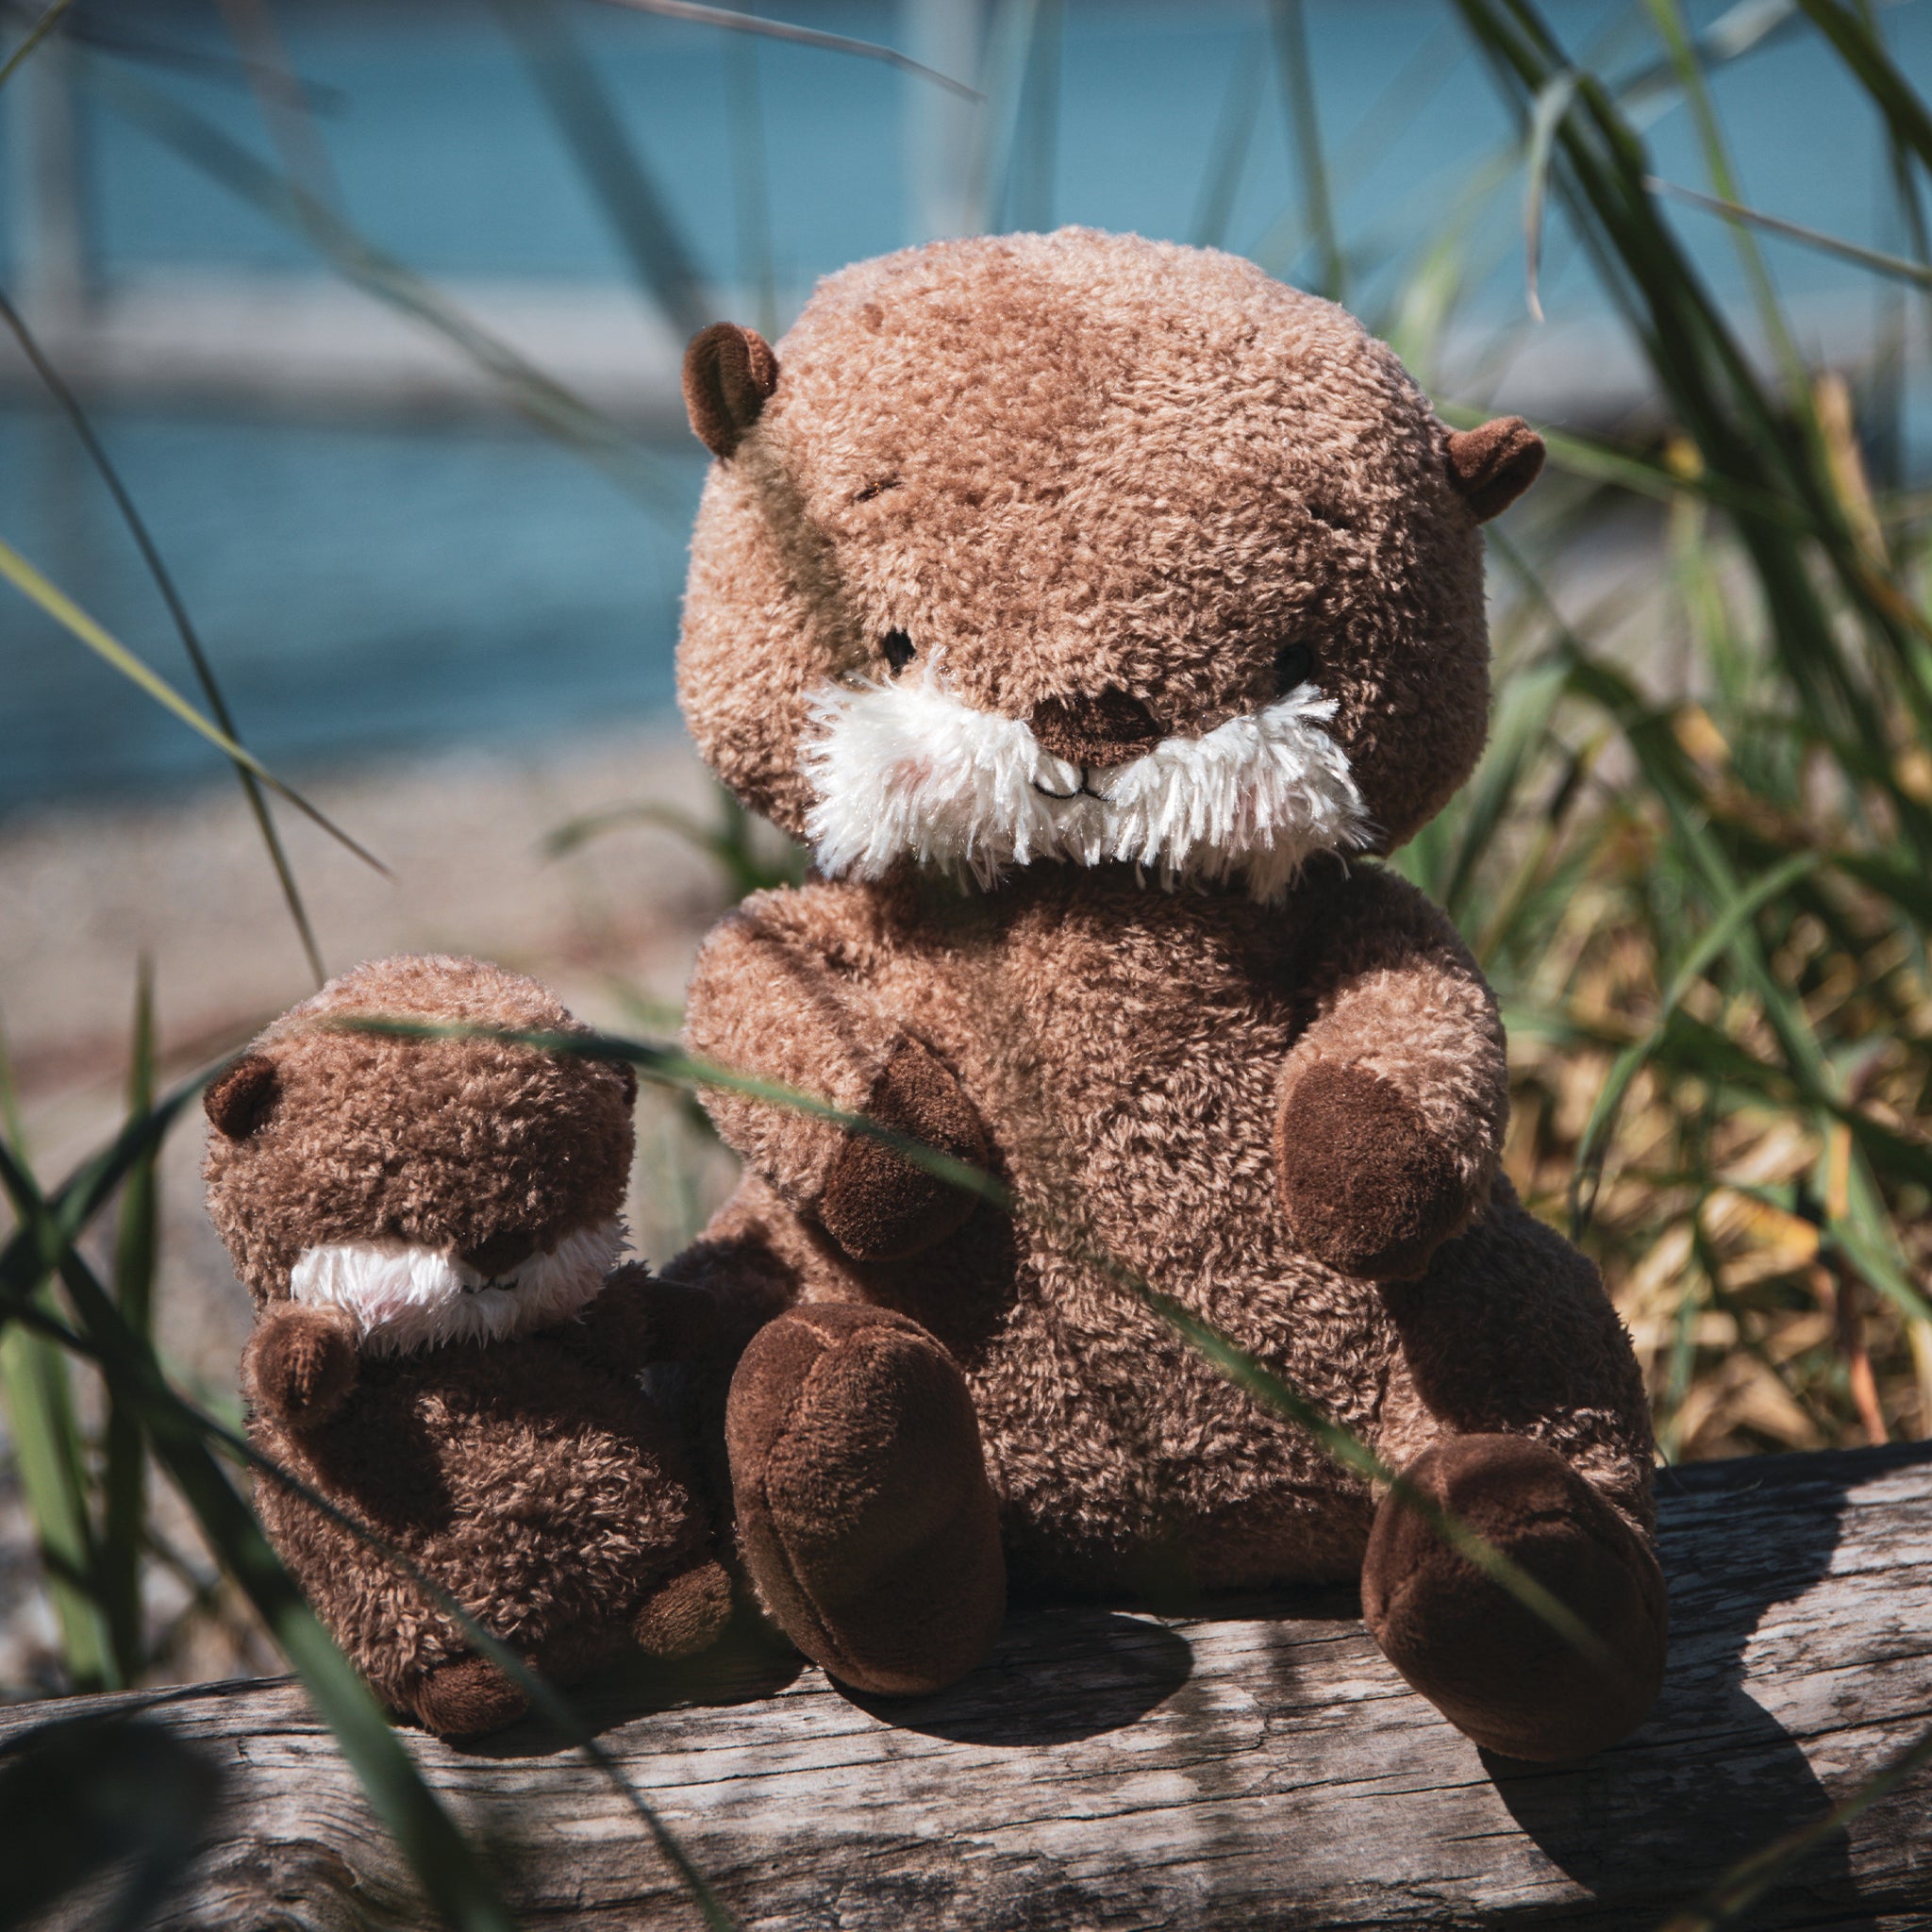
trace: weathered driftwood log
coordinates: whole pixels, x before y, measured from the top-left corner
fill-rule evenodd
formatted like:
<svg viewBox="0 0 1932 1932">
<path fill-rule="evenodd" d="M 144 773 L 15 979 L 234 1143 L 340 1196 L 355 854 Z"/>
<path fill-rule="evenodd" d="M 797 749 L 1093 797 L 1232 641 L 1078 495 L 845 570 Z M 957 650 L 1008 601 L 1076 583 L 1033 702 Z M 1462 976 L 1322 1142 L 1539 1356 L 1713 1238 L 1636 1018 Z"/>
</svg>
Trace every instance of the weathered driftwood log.
<svg viewBox="0 0 1932 1932">
<path fill-rule="evenodd" d="M 741 1640 L 695 1676 L 608 1680 L 584 1698 L 604 1740 L 746 1927 L 1652 1926 L 1765 1840 L 1819 1815 L 1932 1724 L 1932 1452 L 1924 1448 L 1715 1464 L 1662 1479 L 1662 1530 L 1674 1623 L 1669 1687 L 1656 1717 L 1627 1744 L 1574 1768 L 1526 1768 L 1485 1758 L 1393 1676 L 1342 1598 L 1283 1600 L 1180 1620 L 1091 1607 L 1015 1613 L 996 1659 L 946 1695 L 895 1707 L 858 1704 L 794 1661 Z M 277 1680 L 14 1708 L 0 1715 L 0 1740 L 81 1708 L 143 1708 L 210 1756 L 225 1774 L 219 1823 L 164 1923 L 208 1928 L 420 1924 L 425 1916 L 408 1876 L 298 1690 Z M 697 1924 L 675 1874 L 602 1776 L 532 1724 L 466 1751 L 410 1735 L 417 1760 L 490 1857 L 525 1922 L 567 1928 Z M 1932 1927 L 1932 1780 L 1920 1774 L 1818 1848 L 1743 1920 L 1754 1927 Z"/>
</svg>

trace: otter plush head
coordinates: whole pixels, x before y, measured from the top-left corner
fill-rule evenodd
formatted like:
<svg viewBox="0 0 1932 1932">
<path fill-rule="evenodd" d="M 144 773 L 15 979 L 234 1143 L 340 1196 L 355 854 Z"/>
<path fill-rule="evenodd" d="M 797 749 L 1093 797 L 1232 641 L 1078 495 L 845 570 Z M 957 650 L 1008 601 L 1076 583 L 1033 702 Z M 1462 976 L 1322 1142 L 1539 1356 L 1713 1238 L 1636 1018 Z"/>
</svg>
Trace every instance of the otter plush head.
<svg viewBox="0 0 1932 1932">
<path fill-rule="evenodd" d="M 904 858 L 991 881 L 1010 865 L 1132 861 L 1163 879 L 1238 877 L 1261 897 L 1282 890 L 1310 853 L 1391 850 L 1429 820 L 1472 770 L 1486 734 L 1488 659 L 1478 526 L 1534 480 L 1542 445 L 1515 419 L 1452 435 L 1390 352 L 1343 311 L 1219 252 L 1074 230 L 939 243 L 855 266 L 823 283 L 775 353 L 749 331 L 720 324 L 692 341 L 684 376 L 692 426 L 716 455 L 695 533 L 679 665 L 681 704 L 704 756 L 741 798 L 810 843 L 824 872 L 875 877 Z"/>
<path fill-rule="evenodd" d="M 361 1017 L 580 1035 L 584 1029 L 537 983 L 475 960 L 410 956 L 362 966 L 274 1023 L 207 1092 L 208 1211 L 258 1305 L 287 1300 L 346 1309 L 367 1348 L 399 1353 L 446 1341 L 499 1339 L 539 1328 L 577 1311 L 597 1294 L 625 1241 L 619 1217 L 629 1174 L 635 1077 L 630 1068 L 477 1037 L 417 1038 L 353 1031 Z"/>
</svg>

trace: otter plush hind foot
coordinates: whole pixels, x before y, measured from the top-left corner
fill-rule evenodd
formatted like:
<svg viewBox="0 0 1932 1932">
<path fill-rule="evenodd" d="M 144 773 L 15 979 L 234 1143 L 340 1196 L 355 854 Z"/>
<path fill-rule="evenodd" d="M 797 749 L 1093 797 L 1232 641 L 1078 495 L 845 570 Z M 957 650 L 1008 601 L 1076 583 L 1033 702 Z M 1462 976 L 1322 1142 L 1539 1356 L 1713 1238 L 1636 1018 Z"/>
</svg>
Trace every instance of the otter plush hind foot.
<svg viewBox="0 0 1932 1932">
<path fill-rule="evenodd" d="M 1369 1631 L 1401 1674 L 1477 1743 L 1508 1757 L 1549 1763 L 1586 1756 L 1619 1740 L 1643 1721 L 1661 1687 L 1666 1634 L 1665 1588 L 1656 1558 L 1633 1530 L 1550 1448 L 1524 1437 L 1487 1434 L 1450 1438 L 1424 1453 L 1404 1474 L 1416 1489 L 1490 1541 L 1581 1618 L 1606 1653 L 1590 1658 L 1504 1589 L 1446 1545 L 1429 1524 L 1393 1493 L 1382 1501 L 1372 1532 L 1361 1582 Z"/>
<path fill-rule="evenodd" d="M 1005 1576 L 997 1520 L 970 1394 L 957 1365 L 934 1337 L 910 1319 L 869 1306 L 818 1303 L 793 1309 L 761 1329 L 740 1362 L 729 1393 L 726 1430 L 741 1553 L 762 1603 L 793 1643 L 833 1676 L 861 1691 L 904 1695 L 933 1691 L 965 1674 L 989 1652 L 1005 1610 Z"/>
<path fill-rule="evenodd" d="M 682 1658 L 699 1654 L 716 1641 L 731 1618 L 732 1594 L 729 1577 L 720 1564 L 708 1558 L 658 1586 L 633 1618 L 630 1634 L 646 1653 L 661 1658 Z"/>
<path fill-rule="evenodd" d="M 493 1663 L 480 1656 L 468 1656 L 440 1665 L 425 1673 L 408 1692 L 408 1707 L 425 1728 L 441 1737 L 460 1739 L 479 1736 L 504 1727 L 525 1714 L 529 1707 L 525 1693 Z"/>
</svg>

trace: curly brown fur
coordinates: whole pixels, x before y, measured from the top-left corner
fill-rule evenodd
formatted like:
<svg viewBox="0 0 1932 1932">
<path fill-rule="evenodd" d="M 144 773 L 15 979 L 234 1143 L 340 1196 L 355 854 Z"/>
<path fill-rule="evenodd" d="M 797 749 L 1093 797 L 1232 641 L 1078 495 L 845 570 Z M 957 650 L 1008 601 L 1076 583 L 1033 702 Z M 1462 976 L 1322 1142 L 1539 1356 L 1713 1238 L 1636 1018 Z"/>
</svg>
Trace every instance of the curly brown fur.
<svg viewBox="0 0 1932 1932">
<path fill-rule="evenodd" d="M 816 1354 L 787 1324 L 838 1303 L 906 1317 L 953 1359 L 969 1391 L 1009 1566 L 1063 1587 L 1247 1586 L 1359 1574 L 1378 1499 L 1304 1431 L 1254 1403 L 1117 1283 L 1124 1268 L 1212 1323 L 1400 1467 L 1457 1437 L 1500 1432 L 1543 1446 L 1641 1553 L 1649 1523 L 1650 1424 L 1634 1359 L 1593 1269 L 1524 1213 L 1496 1172 L 1508 1102 L 1496 1002 L 1446 918 L 1391 873 L 1348 854 L 1393 848 L 1425 823 L 1470 773 L 1485 733 L 1487 658 L 1478 522 L 1532 475 L 1541 446 L 1516 425 L 1453 439 L 1388 351 L 1343 313 L 1225 256 L 1076 231 L 938 245 L 858 266 L 824 284 L 777 352 L 775 387 L 708 482 L 695 537 L 679 673 L 685 710 L 706 757 L 744 801 L 808 836 L 850 772 L 823 749 L 857 684 L 883 735 L 858 747 L 888 804 L 925 784 L 898 859 L 752 898 L 710 936 L 691 981 L 687 1037 L 697 1054 L 861 1111 L 908 1053 L 942 1069 L 1019 1207 L 1010 1219 L 983 1205 L 902 1259 L 839 1239 L 856 1141 L 832 1122 L 720 1090 L 707 1105 L 749 1170 L 737 1197 L 672 1273 L 720 1295 L 726 1349 L 751 1335 L 732 1411 L 771 1418 L 805 1397 L 829 1464 L 891 1438 L 889 1379 L 814 1383 Z M 1263 893 L 1241 870 L 1136 864 L 1009 839 L 977 891 L 941 862 L 947 813 L 997 815 L 997 761 L 1069 814 L 1119 810 L 1117 779 L 1168 758 L 1180 801 L 1226 836 L 1262 794 L 1238 791 L 1258 765 L 1210 761 L 1287 691 L 1322 700 L 1291 719 L 1283 779 L 1362 808 L 1313 815 Z M 769 1487 L 786 1434 L 744 1425 L 730 1445 L 748 1566 L 767 1604 L 807 1652 L 862 1681 L 864 1644 L 803 1601 L 791 1549 L 808 1537 L 811 1487 L 794 1468 L 791 1529 L 774 1539 Z M 931 1575 L 899 1574 L 903 1629 L 941 1626 Z M 823 1498 L 828 1538 L 858 1534 L 850 1482 Z M 870 1641 L 894 1672 L 911 1668 L 882 1622 Z M 917 693 L 924 737 L 891 749 Z"/>
<path fill-rule="evenodd" d="M 902 630 L 968 702 L 1023 718 L 1043 702 L 1124 692 L 1172 731 L 1202 732 L 1273 695 L 1276 661 L 1291 641 L 1307 646 L 1384 849 L 1401 843 L 1439 809 L 1471 767 L 1484 738 L 1489 681 L 1477 520 L 1448 462 L 1449 436 L 1392 354 L 1339 307 L 1291 290 L 1231 255 L 1071 230 L 947 243 L 863 263 L 824 282 L 782 344 L 775 389 L 728 460 L 713 466 L 694 541 L 679 673 L 683 709 L 707 760 L 749 802 L 801 837 L 813 798 L 799 760 L 815 685 L 842 674 L 884 677 L 883 640 Z"/>
<path fill-rule="evenodd" d="M 408 958 L 361 968 L 269 1027 L 247 1054 L 247 1108 L 217 1090 L 207 1162 L 209 1210 L 258 1307 L 242 1370 L 253 1441 L 301 1482 L 394 1545 L 505 1643 L 559 1678 L 581 1674 L 644 1631 L 687 1649 L 716 1634 L 727 1597 L 683 1447 L 638 1382 L 653 1354 L 696 1346 L 711 1317 L 693 1318 L 690 1291 L 662 1291 L 636 1266 L 588 1281 L 566 1315 L 543 1303 L 527 1323 L 507 1318 L 497 1340 L 417 1338 L 389 1344 L 368 1300 L 303 1301 L 319 1252 L 426 1257 L 503 1280 L 473 1291 L 516 1301 L 545 1259 L 616 1215 L 628 1174 L 630 1082 L 613 1066 L 485 1038 L 394 1038 L 343 1030 L 358 1016 L 549 1032 L 582 1031 L 536 984 L 471 960 Z M 525 1707 L 510 1682 L 474 1655 L 458 1623 L 351 1530 L 275 1480 L 259 1479 L 256 1495 L 265 1529 L 341 1644 L 388 1704 L 452 1735 L 492 1727 Z"/>
</svg>

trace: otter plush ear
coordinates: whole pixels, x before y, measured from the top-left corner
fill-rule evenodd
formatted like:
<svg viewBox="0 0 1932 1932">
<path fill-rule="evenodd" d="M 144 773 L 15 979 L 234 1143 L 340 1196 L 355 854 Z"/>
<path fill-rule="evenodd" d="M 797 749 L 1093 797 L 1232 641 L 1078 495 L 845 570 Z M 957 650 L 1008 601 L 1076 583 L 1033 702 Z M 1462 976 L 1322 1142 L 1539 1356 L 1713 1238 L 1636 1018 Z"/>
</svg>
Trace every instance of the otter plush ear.
<svg viewBox="0 0 1932 1932">
<path fill-rule="evenodd" d="M 778 382 L 778 364 L 773 350 L 754 330 L 722 322 L 701 331 L 688 345 L 683 365 L 683 392 L 691 427 L 701 441 L 719 458 L 728 458 L 756 420 Z"/>
<path fill-rule="evenodd" d="M 263 1125 L 279 1093 L 279 1074 L 274 1062 L 264 1055 L 251 1053 L 233 1064 L 205 1090 L 204 1108 L 209 1122 L 226 1138 L 237 1141 L 246 1139 Z"/>
<path fill-rule="evenodd" d="M 1493 420 L 1471 430 L 1454 433 L 1448 438 L 1447 454 L 1451 481 L 1469 503 L 1478 521 L 1488 521 L 1507 507 L 1536 480 L 1546 456 L 1543 442 L 1521 417 L 1511 417 Z"/>
</svg>

